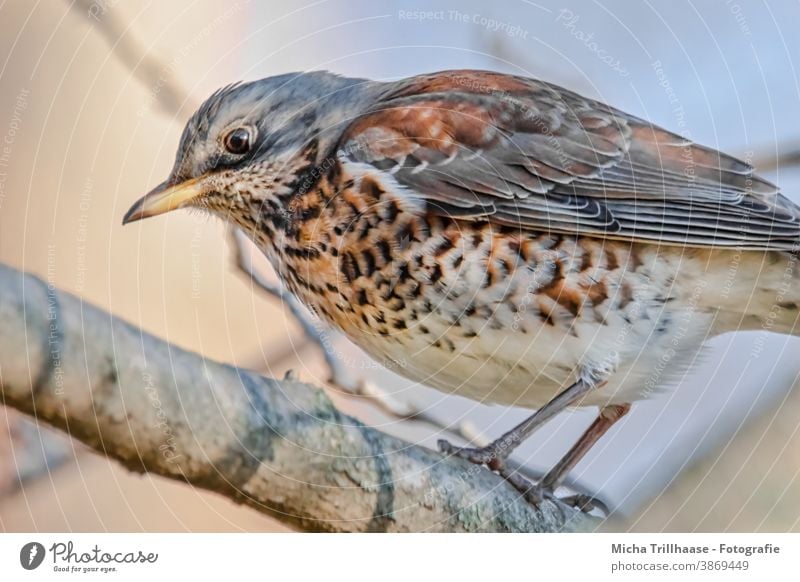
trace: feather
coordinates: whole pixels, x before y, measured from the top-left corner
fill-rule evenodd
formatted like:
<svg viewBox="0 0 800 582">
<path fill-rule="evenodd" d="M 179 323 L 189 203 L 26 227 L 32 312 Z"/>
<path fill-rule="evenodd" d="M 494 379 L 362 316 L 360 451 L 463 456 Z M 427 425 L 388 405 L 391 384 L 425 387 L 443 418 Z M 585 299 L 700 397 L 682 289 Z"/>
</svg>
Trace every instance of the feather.
<svg viewBox="0 0 800 582">
<path fill-rule="evenodd" d="M 373 107 L 351 123 L 340 140 L 339 149 L 351 152 L 340 161 L 345 164 L 365 164 L 374 168 L 377 175 L 391 173 L 393 180 L 429 203 L 423 211 L 471 220 L 484 220 L 531 230 L 695 246 L 739 246 L 743 248 L 789 250 L 800 240 L 800 209 L 779 193 L 775 186 L 754 174 L 753 168 L 742 161 L 651 124 L 643 120 L 551 84 L 527 78 L 480 71 L 448 71 L 394 82 Z"/>
</svg>

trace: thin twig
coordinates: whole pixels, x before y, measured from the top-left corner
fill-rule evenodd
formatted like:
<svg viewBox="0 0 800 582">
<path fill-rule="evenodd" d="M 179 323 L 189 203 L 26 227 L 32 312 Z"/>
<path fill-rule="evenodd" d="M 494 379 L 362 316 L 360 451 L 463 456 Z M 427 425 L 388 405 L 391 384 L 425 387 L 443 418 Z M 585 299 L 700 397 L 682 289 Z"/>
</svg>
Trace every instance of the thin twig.
<svg viewBox="0 0 800 582">
<path fill-rule="evenodd" d="M 70 7 L 75 14 L 88 20 L 90 24 L 104 39 L 114 55 L 149 92 L 160 112 L 172 118 L 176 117 L 184 106 L 194 106 L 189 97 L 189 92 L 174 79 L 166 78 L 170 69 L 159 59 L 147 52 L 127 25 L 121 22 L 113 10 L 112 3 L 93 0 L 68 0 Z"/>
<path fill-rule="evenodd" d="M 323 341 L 323 333 L 327 332 L 322 321 L 313 318 L 308 311 L 299 301 L 279 283 L 273 283 L 253 265 L 251 247 L 252 243 L 240 229 L 231 227 L 229 231 L 229 237 L 230 245 L 233 251 L 233 261 L 238 271 L 263 292 L 282 303 L 301 327 L 303 331 L 305 338 L 319 347 L 324 355 L 325 363 L 329 371 L 329 382 L 347 392 L 353 393 L 356 389 L 358 382 L 349 377 L 342 363 L 333 351 L 330 342 Z"/>
<path fill-rule="evenodd" d="M 777 148 L 780 152 L 774 152 L 757 156 L 751 160 L 747 160 L 757 171 L 763 172 L 787 169 L 796 166 L 800 165 L 800 143 L 796 140 L 784 143 Z"/>
</svg>

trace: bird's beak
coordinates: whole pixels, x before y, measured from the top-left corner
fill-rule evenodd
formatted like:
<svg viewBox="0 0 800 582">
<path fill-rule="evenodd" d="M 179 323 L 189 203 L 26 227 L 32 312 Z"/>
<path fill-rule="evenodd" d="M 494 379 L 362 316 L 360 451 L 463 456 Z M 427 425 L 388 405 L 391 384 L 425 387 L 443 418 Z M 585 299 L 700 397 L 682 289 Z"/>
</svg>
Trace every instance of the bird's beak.
<svg viewBox="0 0 800 582">
<path fill-rule="evenodd" d="M 206 193 L 207 189 L 204 186 L 202 177 L 196 178 L 174 185 L 170 185 L 169 181 L 165 181 L 140 199 L 128 210 L 123 219 L 123 225 L 143 219 L 163 214 L 183 206 L 192 200 Z"/>
</svg>

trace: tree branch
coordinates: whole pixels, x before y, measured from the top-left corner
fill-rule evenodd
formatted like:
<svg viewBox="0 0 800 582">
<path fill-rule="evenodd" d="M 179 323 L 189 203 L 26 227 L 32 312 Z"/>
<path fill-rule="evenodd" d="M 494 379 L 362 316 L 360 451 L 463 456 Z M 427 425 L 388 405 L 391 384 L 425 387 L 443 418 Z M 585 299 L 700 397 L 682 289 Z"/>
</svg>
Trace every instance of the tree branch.
<svg viewBox="0 0 800 582">
<path fill-rule="evenodd" d="M 338 411 L 322 390 L 290 380 L 276 381 L 251 372 L 211 361 L 160 340 L 34 277 L 0 265 L 0 394 L 3 403 L 58 428 L 132 470 L 161 475 L 219 493 L 303 530 L 344 531 L 555 531 L 592 529 L 599 521 L 560 504 L 546 502 L 539 512 L 522 500 L 518 493 L 493 472 L 383 434 Z"/>
</svg>

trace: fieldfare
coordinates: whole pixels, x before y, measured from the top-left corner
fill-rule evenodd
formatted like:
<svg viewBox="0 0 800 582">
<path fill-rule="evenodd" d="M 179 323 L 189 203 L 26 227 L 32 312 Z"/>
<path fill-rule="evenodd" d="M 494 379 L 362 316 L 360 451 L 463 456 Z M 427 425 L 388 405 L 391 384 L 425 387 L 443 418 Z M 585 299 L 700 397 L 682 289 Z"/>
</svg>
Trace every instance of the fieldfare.
<svg viewBox="0 0 800 582">
<path fill-rule="evenodd" d="M 800 288 L 795 268 L 800 231 L 800 210 L 746 163 L 616 109 L 544 81 L 490 72 L 455 70 L 387 82 L 347 78 L 324 72 L 289 74 L 223 88 L 212 95 L 187 122 L 169 179 L 134 204 L 123 220 L 127 223 L 183 207 L 202 208 L 241 228 L 266 255 L 288 289 L 313 311 L 372 356 L 413 381 L 482 402 L 537 409 L 532 416 L 485 448 L 457 448 L 442 440 L 440 449 L 498 471 L 535 503 L 549 496 L 596 441 L 639 400 L 673 386 L 693 363 L 706 339 L 730 331 L 749 328 L 796 334 Z M 553 416 L 570 406 L 597 406 L 600 415 L 557 465 L 535 485 L 509 470 L 505 460 L 520 442 Z M 591 497 L 579 495 L 566 500 L 584 510 L 592 505 Z"/>
</svg>

